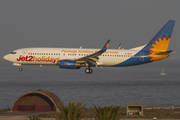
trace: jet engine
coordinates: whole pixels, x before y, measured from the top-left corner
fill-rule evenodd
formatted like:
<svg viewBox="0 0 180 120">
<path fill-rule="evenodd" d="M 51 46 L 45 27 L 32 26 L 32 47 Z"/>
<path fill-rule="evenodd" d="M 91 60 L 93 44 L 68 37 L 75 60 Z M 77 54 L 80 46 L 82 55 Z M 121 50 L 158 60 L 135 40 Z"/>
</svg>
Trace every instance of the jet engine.
<svg viewBox="0 0 180 120">
<path fill-rule="evenodd" d="M 60 60 L 59 63 L 59 67 L 61 68 L 74 69 L 78 69 L 81 67 L 75 62 L 77 61 L 71 60 L 63 59 L 65 60 Z"/>
</svg>

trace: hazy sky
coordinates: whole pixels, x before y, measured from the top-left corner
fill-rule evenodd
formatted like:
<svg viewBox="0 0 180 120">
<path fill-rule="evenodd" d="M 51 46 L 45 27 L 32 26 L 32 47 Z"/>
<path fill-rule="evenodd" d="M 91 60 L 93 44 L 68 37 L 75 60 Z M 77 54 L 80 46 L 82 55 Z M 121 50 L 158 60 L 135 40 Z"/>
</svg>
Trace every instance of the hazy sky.
<svg viewBox="0 0 180 120">
<path fill-rule="evenodd" d="M 101 48 L 108 39 L 112 39 L 110 43 L 109 48 L 116 48 L 121 41 L 123 48 L 127 49 L 140 46 L 145 44 L 149 42 L 152 38 L 164 25 L 170 18 L 176 21 L 171 40 L 169 48 L 178 52 L 176 52 L 170 55 L 169 59 L 180 59 L 180 55 L 179 53 L 180 49 L 179 44 L 180 46 L 180 6 L 180 0 L 28 0 L 0 0 L 0 59 L 3 59 L 3 56 L 14 50 L 19 48 L 32 47 L 70 47 L 77 48 L 81 46 L 85 48 Z"/>
</svg>

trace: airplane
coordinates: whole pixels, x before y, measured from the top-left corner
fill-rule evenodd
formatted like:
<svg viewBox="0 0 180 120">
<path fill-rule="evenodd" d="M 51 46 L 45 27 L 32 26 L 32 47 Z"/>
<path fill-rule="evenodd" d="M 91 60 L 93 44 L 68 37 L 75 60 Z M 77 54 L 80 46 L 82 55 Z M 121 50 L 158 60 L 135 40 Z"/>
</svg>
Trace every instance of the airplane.
<svg viewBox="0 0 180 120">
<path fill-rule="evenodd" d="M 101 67 L 105 66 L 116 67 L 129 66 L 138 65 L 146 63 L 153 63 L 159 61 L 159 60 L 167 58 L 173 50 L 167 50 L 171 37 L 171 36 L 175 22 L 175 20 L 169 20 L 156 35 L 152 38 L 148 44 L 138 47 L 126 50 L 124 49 L 108 49 L 109 44 L 110 42 L 110 38 L 101 49 L 87 49 L 81 47 L 79 48 L 24 48 L 15 50 L 9 54 L 5 55 L 3 58 L 7 61 L 8 61 L 14 64 L 12 65 L 20 66 L 19 70 L 21 71 L 23 70 L 22 65 L 41 65 L 39 66 L 46 65 L 57 65 L 61 68 L 72 69 L 78 69 L 82 67 L 86 67 L 85 72 L 89 74 L 90 74 L 94 71 L 89 67 Z"/>
</svg>

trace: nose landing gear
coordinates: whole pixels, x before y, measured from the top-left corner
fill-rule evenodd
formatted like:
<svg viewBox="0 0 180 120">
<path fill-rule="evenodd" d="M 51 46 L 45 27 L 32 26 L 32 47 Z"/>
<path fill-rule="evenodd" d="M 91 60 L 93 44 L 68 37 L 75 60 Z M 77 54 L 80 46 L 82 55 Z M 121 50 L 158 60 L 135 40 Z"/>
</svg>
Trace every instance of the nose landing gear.
<svg viewBox="0 0 180 120">
<path fill-rule="evenodd" d="M 20 66 L 19 71 L 22 71 L 24 69 L 21 67 Z"/>
</svg>

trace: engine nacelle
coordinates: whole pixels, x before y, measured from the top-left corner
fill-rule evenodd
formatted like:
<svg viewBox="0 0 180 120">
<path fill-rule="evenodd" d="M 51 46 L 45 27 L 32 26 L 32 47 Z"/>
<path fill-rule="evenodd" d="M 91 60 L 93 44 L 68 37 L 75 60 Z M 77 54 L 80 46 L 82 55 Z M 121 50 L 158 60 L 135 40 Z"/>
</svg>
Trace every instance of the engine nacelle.
<svg viewBox="0 0 180 120">
<path fill-rule="evenodd" d="M 76 61 L 70 60 L 65 60 L 67 59 L 63 60 L 60 60 L 59 63 L 59 67 L 62 68 L 74 69 L 78 69 L 81 68 L 77 66 Z"/>
</svg>

